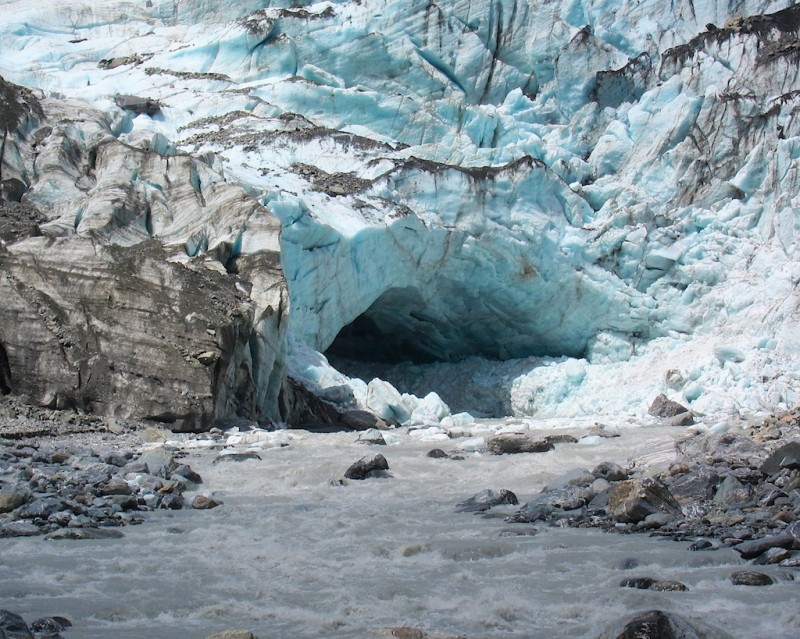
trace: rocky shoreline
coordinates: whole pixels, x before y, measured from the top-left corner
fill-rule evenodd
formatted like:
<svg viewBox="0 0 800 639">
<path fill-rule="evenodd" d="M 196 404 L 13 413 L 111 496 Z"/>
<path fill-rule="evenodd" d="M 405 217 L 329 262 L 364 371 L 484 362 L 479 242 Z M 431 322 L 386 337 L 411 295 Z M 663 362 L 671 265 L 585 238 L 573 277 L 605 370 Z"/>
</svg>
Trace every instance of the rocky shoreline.
<svg viewBox="0 0 800 639">
<path fill-rule="evenodd" d="M 686 543 L 691 551 L 706 552 L 730 546 L 752 565 L 731 575 L 732 583 L 745 586 L 770 585 L 775 577 L 759 571 L 758 565 L 773 564 L 780 568 L 779 580 L 793 580 L 800 565 L 800 408 L 748 425 L 714 433 L 689 430 L 677 440 L 675 460 L 666 465 L 600 463 L 591 469 L 573 469 L 551 480 L 540 493 L 521 506 L 511 490 L 486 490 L 454 505 L 458 512 L 480 514 L 503 522 L 502 536 L 536 534 L 536 526 L 598 528 L 618 534 L 647 534 Z M 0 537 L 41 536 L 45 542 L 122 537 L 124 526 L 144 523 L 147 513 L 159 509 L 206 509 L 221 505 L 204 487 L 202 477 L 180 459 L 187 453 L 168 439 L 171 434 L 150 424 L 112 420 L 66 412 L 32 408 L 6 396 L 0 406 Z M 502 432 L 488 438 L 484 452 L 491 455 L 535 455 L 578 441 L 563 434 L 535 440 L 530 432 Z M 359 459 L 339 483 L 390 476 L 391 452 Z M 628 577 L 619 586 L 659 591 L 687 589 L 682 583 L 647 575 Z M 217 429 L 191 439 L 218 451 L 231 441 L 229 434 Z M 67 624 L 51 632 L 48 625 L 32 623 L 21 637 L 58 637 Z M 261 458 L 254 451 L 240 448 L 214 461 L 244 461 Z M 357 440 L 369 446 L 380 444 L 392 431 L 374 431 L 374 437 L 363 431 Z M 680 621 L 662 619 L 653 610 L 654 620 L 634 620 L 630 623 L 680 628 Z M 443 457 L 441 463 L 458 463 L 467 453 L 462 447 L 430 457 Z M 471 435 L 466 431 L 453 434 L 453 444 Z M 14 613 L 5 611 L 5 618 L 20 623 Z M 664 633 L 641 636 L 664 638 L 672 636 Z M 248 432 L 237 435 L 246 445 Z"/>
</svg>

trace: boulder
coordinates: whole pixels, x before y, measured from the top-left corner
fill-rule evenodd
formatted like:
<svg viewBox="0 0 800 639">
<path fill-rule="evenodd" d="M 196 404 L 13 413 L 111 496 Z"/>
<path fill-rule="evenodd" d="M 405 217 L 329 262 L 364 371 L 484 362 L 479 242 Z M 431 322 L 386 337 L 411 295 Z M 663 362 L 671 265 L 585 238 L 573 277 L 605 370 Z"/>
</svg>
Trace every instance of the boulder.
<svg viewBox="0 0 800 639">
<path fill-rule="evenodd" d="M 87 540 L 110 539 L 122 538 L 125 535 L 120 531 L 113 528 L 100 528 L 89 527 L 85 528 L 62 528 L 46 535 L 45 540 Z"/>
<path fill-rule="evenodd" d="M 389 470 L 388 462 L 383 455 L 378 454 L 363 457 L 349 467 L 344 476 L 348 479 L 361 480 L 371 477 L 377 477 L 382 476 L 384 472 Z"/>
<path fill-rule="evenodd" d="M 40 637 L 43 639 L 57 639 L 61 631 L 72 627 L 72 622 L 67 618 L 60 616 L 38 618 L 30 624 L 30 629 L 38 639 Z"/>
<path fill-rule="evenodd" d="M 115 97 L 115 103 L 119 108 L 139 114 L 153 115 L 157 113 L 161 110 L 161 103 L 157 100 L 130 95 L 126 95 L 120 94 Z"/>
<path fill-rule="evenodd" d="M 539 440 L 535 440 L 526 435 L 518 433 L 503 433 L 490 437 L 487 442 L 487 447 L 490 453 L 497 455 L 509 454 L 532 453 L 537 453 L 546 452 L 554 449 L 554 445 L 551 442 Z"/>
<path fill-rule="evenodd" d="M 720 476 L 711 466 L 699 465 L 671 479 L 668 484 L 670 492 L 679 501 L 694 502 L 711 499 L 714 495 L 715 491 L 721 480 Z"/>
<path fill-rule="evenodd" d="M 608 498 L 609 514 L 618 521 L 628 523 L 637 523 L 654 513 L 665 513 L 678 517 L 682 517 L 682 512 L 680 506 L 665 485 L 659 481 L 651 478 L 639 478 L 624 481 L 614 485 L 609 489 Z"/>
<path fill-rule="evenodd" d="M 800 546 L 790 533 L 785 532 L 781 534 L 768 536 L 757 539 L 745 541 L 733 547 L 744 559 L 752 559 L 758 557 L 767 551 L 773 548 L 792 549 L 795 545 Z"/>
<path fill-rule="evenodd" d="M 30 630 L 27 624 L 21 616 L 4 609 L 0 611 L 0 634 L 6 639 L 33 639 L 33 635 Z"/>
<path fill-rule="evenodd" d="M 778 473 L 782 468 L 795 469 L 800 468 L 800 442 L 791 442 L 782 446 L 773 452 L 763 463 L 760 468 L 761 472 L 765 475 L 769 476 Z"/>
<path fill-rule="evenodd" d="M 662 393 L 654 399 L 648 411 L 651 416 L 662 418 L 673 418 L 679 414 L 688 413 L 689 409 L 681 404 L 670 399 Z"/>
<path fill-rule="evenodd" d="M 360 433 L 356 441 L 363 444 L 378 445 L 386 445 L 386 441 L 379 429 L 371 428 Z"/>
<path fill-rule="evenodd" d="M 192 501 L 191 506 L 193 509 L 202 510 L 212 509 L 218 507 L 221 503 L 209 497 L 202 495 L 196 495 Z"/>
<path fill-rule="evenodd" d="M 600 462 L 592 471 L 593 475 L 598 478 L 602 478 L 610 482 L 621 481 L 628 478 L 628 472 L 618 464 L 611 462 Z"/>
<path fill-rule="evenodd" d="M 456 505 L 456 512 L 483 512 L 488 510 L 494 506 L 506 504 L 515 505 L 519 503 L 515 494 L 508 490 L 502 488 L 499 492 L 489 489 L 487 489 Z"/>
<path fill-rule="evenodd" d="M 259 639 L 250 630 L 227 630 L 206 637 L 206 639 Z"/>
<path fill-rule="evenodd" d="M 770 585 L 774 583 L 773 579 L 768 575 L 763 573 L 752 571 L 736 571 L 729 576 L 731 581 L 734 585 L 761 586 Z"/>
<path fill-rule="evenodd" d="M 728 475 L 718 487 L 714 497 L 714 501 L 717 505 L 726 506 L 731 506 L 743 504 L 749 501 L 751 497 L 751 488 L 747 485 L 741 483 L 737 478 L 732 475 Z"/>
<path fill-rule="evenodd" d="M 566 488 L 570 486 L 574 486 L 585 487 L 590 485 L 595 481 L 596 477 L 586 469 L 578 468 L 567 472 L 552 480 L 548 484 L 543 490 L 543 492 L 553 490 Z"/>
<path fill-rule="evenodd" d="M 261 456 L 257 452 L 249 451 L 245 452 L 222 453 L 213 460 L 212 464 L 215 464 L 225 462 L 241 462 L 253 460 L 262 460 Z"/>
<path fill-rule="evenodd" d="M 26 503 L 28 498 L 28 494 L 20 490 L 12 488 L 7 488 L 0 491 L 0 514 L 10 512 Z"/>
<path fill-rule="evenodd" d="M 41 529 L 35 525 L 31 523 L 23 521 L 16 521 L 0 526 L 0 537 L 21 537 L 36 536 L 42 534 Z"/>
<path fill-rule="evenodd" d="M 627 617 L 616 622 L 598 637 L 598 639 L 731 639 L 730 635 L 722 631 L 716 630 L 698 622 L 691 622 L 675 613 L 658 610 L 650 610 Z"/>
</svg>

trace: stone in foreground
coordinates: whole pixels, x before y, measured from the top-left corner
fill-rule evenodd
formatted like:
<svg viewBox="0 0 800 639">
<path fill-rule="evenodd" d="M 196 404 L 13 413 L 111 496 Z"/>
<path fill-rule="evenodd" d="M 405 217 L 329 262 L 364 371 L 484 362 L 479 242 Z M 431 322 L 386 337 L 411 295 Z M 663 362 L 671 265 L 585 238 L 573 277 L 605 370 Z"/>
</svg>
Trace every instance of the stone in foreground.
<svg viewBox="0 0 800 639">
<path fill-rule="evenodd" d="M 659 610 L 652 610 L 638 613 L 631 617 L 626 618 L 614 624 L 598 637 L 598 639 L 731 639 L 730 635 L 719 630 L 708 628 L 703 624 L 691 622 L 676 614 Z"/>
</svg>

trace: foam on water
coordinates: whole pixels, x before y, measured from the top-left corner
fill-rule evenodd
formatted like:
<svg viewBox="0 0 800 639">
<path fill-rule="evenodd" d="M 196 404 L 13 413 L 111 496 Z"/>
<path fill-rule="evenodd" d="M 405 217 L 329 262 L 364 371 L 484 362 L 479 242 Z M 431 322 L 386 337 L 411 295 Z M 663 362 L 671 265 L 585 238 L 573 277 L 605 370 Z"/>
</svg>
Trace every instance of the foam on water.
<svg viewBox="0 0 800 639">
<path fill-rule="evenodd" d="M 524 503 L 560 472 L 579 466 L 590 468 L 602 460 L 630 463 L 630 450 L 658 450 L 658 455 L 638 457 L 639 465 L 669 463 L 664 444 L 679 433 L 668 429 L 626 429 L 620 437 L 585 446 L 559 445 L 549 453 L 500 457 L 468 453 L 463 461 L 426 458 L 430 445 L 399 432 L 394 445 L 372 449 L 356 443 L 354 434 L 310 434 L 298 431 L 288 447 L 263 450 L 262 461 L 212 464 L 213 451 L 190 449 L 185 460 L 205 478 L 202 489 L 225 502 L 212 511 L 154 512 L 145 524 L 124 529 L 124 539 L 74 542 L 24 538 L 4 540 L 0 580 L 0 605 L 30 618 L 61 613 L 74 621 L 73 635 L 91 639 L 103 637 L 190 639 L 233 627 L 251 628 L 259 637 L 360 638 L 382 628 L 403 625 L 474 638 L 595 637 L 613 620 L 639 610 L 661 608 L 710 623 L 737 637 L 746 626 L 750 636 L 791 637 L 798 623 L 797 582 L 781 581 L 765 590 L 732 586 L 727 577 L 743 563 L 734 551 L 690 552 L 685 545 L 648 537 L 543 527 L 536 536 L 501 537 L 503 529 L 527 530 L 531 526 L 505 524 L 501 517 L 515 510 L 511 505 L 493 509 L 488 517 L 453 511 L 456 503 L 486 488 L 510 488 Z M 331 485 L 356 458 L 378 450 L 387 457 L 394 478 Z M 639 575 L 681 581 L 689 587 L 689 593 L 642 591 L 617 587 L 622 578 Z M 637 560 L 636 569 L 622 569 L 624 560 Z M 783 569 L 765 568 L 776 577 Z"/>
</svg>

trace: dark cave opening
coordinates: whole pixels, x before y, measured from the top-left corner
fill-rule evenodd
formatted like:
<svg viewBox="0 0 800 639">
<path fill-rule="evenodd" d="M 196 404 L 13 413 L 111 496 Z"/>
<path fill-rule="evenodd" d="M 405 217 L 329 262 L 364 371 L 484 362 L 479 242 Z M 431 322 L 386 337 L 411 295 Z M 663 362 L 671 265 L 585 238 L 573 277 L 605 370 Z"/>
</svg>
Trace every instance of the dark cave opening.
<svg viewBox="0 0 800 639">
<path fill-rule="evenodd" d="M 325 354 L 335 359 L 382 364 L 401 364 L 405 363 L 422 364 L 440 361 L 455 361 L 469 355 L 464 349 L 470 349 L 458 326 L 448 323 L 448 319 L 433 314 L 420 291 L 412 287 L 391 288 L 383 293 L 367 310 L 341 329 Z"/>
</svg>

